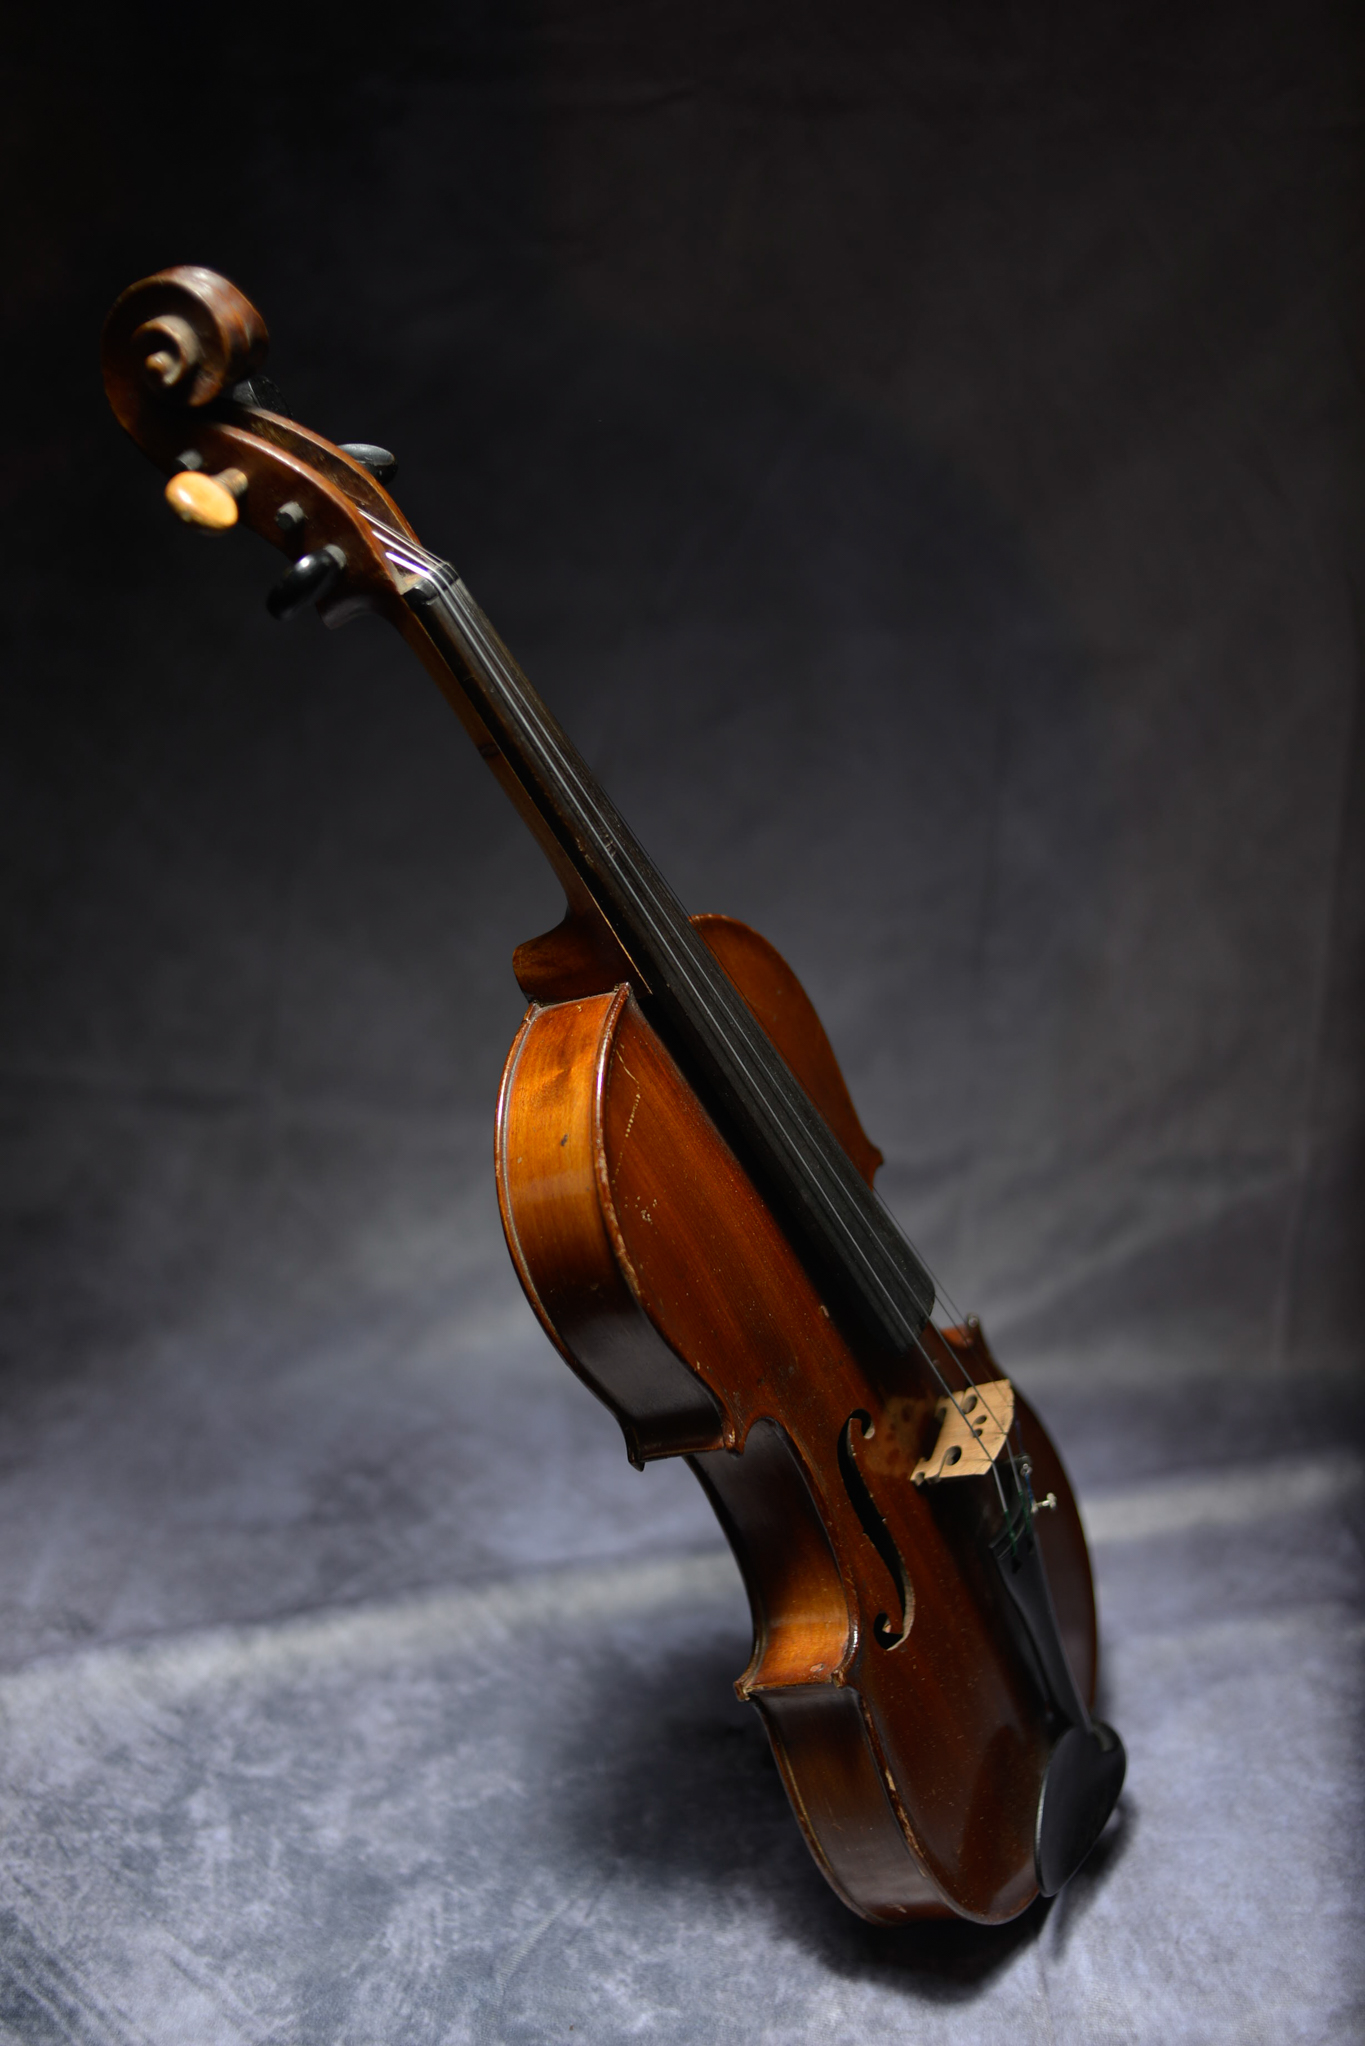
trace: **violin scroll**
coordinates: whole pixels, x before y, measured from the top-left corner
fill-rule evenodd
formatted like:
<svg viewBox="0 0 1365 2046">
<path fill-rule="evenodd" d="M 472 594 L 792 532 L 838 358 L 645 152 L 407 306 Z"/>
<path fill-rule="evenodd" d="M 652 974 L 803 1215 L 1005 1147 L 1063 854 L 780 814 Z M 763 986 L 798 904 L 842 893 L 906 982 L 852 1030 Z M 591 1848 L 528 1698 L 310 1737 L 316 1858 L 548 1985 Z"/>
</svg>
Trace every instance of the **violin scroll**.
<svg viewBox="0 0 1365 2046">
<path fill-rule="evenodd" d="M 384 485 L 397 469 L 391 453 L 369 442 L 336 444 L 285 416 L 261 371 L 269 341 L 266 323 L 251 301 L 228 280 L 201 266 L 181 266 L 161 271 L 130 286 L 116 301 L 105 323 L 101 347 L 104 379 L 112 409 L 133 440 L 169 477 L 166 502 L 179 519 L 201 531 L 219 533 L 246 527 L 286 554 L 293 565 L 269 601 L 277 619 L 313 601 L 327 624 L 339 624 L 363 610 L 379 610 L 412 638 L 404 597 L 426 558 Z"/>
<path fill-rule="evenodd" d="M 105 385 L 118 420 L 138 439 L 135 422 L 147 402 L 194 410 L 207 405 L 263 364 L 270 339 L 262 316 L 244 294 L 216 273 L 198 266 L 176 266 L 135 283 L 116 300 L 104 327 L 102 350 Z"/>
</svg>

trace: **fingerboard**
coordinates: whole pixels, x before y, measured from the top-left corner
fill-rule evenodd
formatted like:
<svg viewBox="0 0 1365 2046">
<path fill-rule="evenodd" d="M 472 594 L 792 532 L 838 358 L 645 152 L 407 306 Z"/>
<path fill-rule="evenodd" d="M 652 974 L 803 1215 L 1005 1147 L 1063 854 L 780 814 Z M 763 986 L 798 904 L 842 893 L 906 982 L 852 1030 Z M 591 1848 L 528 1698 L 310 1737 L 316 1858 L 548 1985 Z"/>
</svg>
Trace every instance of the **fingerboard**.
<svg viewBox="0 0 1365 2046">
<path fill-rule="evenodd" d="M 454 571 L 441 563 L 428 571 L 408 593 L 408 602 L 483 725 L 581 879 L 638 975 L 648 1014 L 760 1187 L 822 1270 L 899 1356 L 911 1350 L 934 1306 L 934 1287 L 926 1269 L 879 1198 L 862 1178 L 690 921 L 688 914 Z"/>
</svg>

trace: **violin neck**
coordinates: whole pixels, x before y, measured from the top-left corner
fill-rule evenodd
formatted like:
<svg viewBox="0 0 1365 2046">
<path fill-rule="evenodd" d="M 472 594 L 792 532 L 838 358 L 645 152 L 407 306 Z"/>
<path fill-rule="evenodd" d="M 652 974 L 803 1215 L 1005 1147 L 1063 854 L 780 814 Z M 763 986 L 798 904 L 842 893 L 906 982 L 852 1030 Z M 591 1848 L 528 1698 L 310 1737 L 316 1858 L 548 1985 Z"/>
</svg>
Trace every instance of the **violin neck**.
<svg viewBox="0 0 1365 2046">
<path fill-rule="evenodd" d="M 408 594 L 408 601 L 437 654 L 542 825 L 592 900 L 634 969 L 634 982 L 650 1017 L 765 1193 L 798 1234 L 841 1297 L 897 1357 L 912 1351 L 934 1305 L 934 1287 L 925 1267 L 811 1103 L 690 921 L 687 913 L 454 571 L 442 566 L 429 571 Z"/>
</svg>

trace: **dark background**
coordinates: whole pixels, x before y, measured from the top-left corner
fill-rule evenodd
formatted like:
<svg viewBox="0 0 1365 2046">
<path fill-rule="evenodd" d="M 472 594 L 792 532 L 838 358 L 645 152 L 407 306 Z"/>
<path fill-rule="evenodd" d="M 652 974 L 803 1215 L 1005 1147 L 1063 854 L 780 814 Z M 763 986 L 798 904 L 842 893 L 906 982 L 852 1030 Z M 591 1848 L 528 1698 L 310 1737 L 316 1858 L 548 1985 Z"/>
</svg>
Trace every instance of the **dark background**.
<svg viewBox="0 0 1365 2046">
<path fill-rule="evenodd" d="M 1119 1484 L 1341 1444 L 1353 1426 L 1362 1300 L 1361 151 L 1360 17 L 1354 6 L 731 6 L 418 6 L 393 17 L 298 9 L 232 22 L 28 19 L 7 35 L 3 988 L 0 1023 L 9 1466 L 1 1506 L 5 1663 L 494 1578 L 514 1569 L 705 1544 L 707 1524 L 680 1471 L 627 1472 L 609 1425 L 540 1343 L 501 1249 L 491 1177 L 492 1097 L 520 1011 L 510 952 L 559 915 L 554 885 L 434 690 L 379 626 L 272 625 L 260 601 L 279 564 L 247 536 L 211 543 L 172 524 L 157 476 L 114 427 L 97 380 L 99 322 L 124 284 L 175 261 L 220 268 L 260 304 L 275 335 L 269 367 L 301 420 L 398 451 L 398 497 L 427 543 L 455 561 L 690 906 L 740 914 L 777 941 L 816 998 L 885 1166 L 884 1194 L 1051 1418 L 1083 1485 Z"/>
</svg>

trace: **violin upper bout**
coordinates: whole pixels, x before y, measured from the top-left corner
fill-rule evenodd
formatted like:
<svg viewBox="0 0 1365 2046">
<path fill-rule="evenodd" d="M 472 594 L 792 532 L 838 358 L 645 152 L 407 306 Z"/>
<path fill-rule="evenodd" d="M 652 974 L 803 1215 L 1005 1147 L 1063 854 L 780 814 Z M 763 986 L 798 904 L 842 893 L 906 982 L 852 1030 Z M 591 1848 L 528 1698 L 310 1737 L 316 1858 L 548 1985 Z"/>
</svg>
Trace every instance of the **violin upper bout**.
<svg viewBox="0 0 1365 2046">
<path fill-rule="evenodd" d="M 693 917 L 691 921 L 869 1186 L 884 1157 L 863 1130 L 834 1052 L 814 1006 L 791 967 L 765 938 L 742 922 L 722 915 L 706 914 Z"/>
<path fill-rule="evenodd" d="M 869 1186 L 884 1158 L 862 1127 L 832 1047 L 815 1008 L 791 967 L 765 938 L 741 921 L 719 914 L 701 914 L 690 920 Z M 587 895 L 571 902 L 562 921 L 550 930 L 519 945 L 514 955 L 513 970 L 523 993 L 536 1003 L 551 1004 L 607 992 L 624 982 L 637 982 L 633 965 Z"/>
<path fill-rule="evenodd" d="M 529 1302 L 560 1353 L 621 1422 L 631 1462 L 722 1446 L 733 1432 L 712 1392 L 661 1335 L 643 1308 L 613 1205 L 600 1114 L 619 1026 L 631 1000 L 626 986 L 530 1011 L 507 1060 L 497 1114 L 496 1163 L 499 1200 L 507 1243 Z"/>
</svg>

